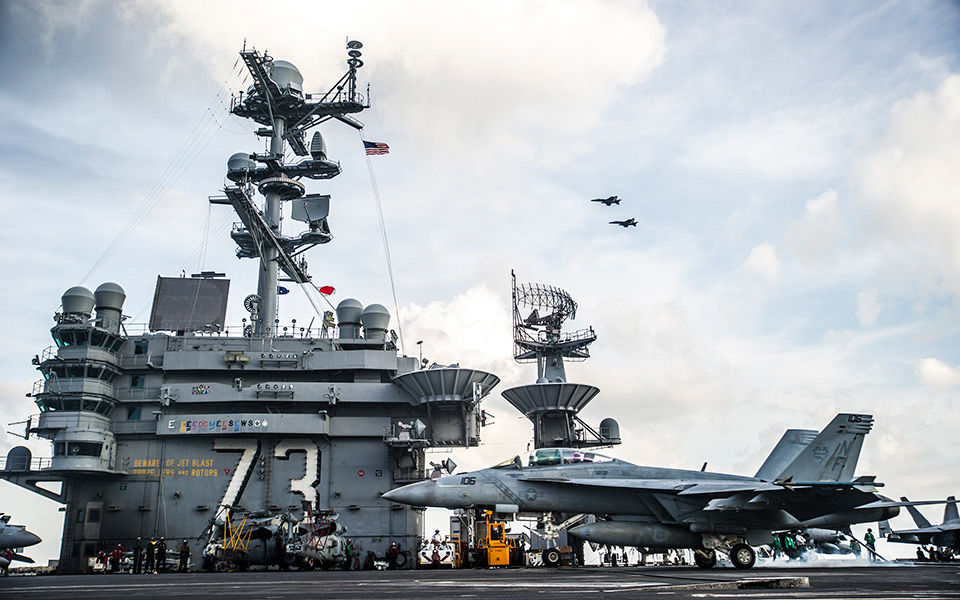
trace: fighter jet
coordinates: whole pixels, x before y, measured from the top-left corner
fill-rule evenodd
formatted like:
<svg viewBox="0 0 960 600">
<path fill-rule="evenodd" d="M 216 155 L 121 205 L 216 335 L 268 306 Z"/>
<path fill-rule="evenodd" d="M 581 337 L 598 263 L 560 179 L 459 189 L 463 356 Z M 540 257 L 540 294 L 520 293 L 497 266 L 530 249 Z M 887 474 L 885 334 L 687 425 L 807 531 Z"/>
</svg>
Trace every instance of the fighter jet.
<svg viewBox="0 0 960 600">
<path fill-rule="evenodd" d="M 43 541 L 38 536 L 26 530 L 24 526 L 9 524 L 10 516 L 0 513 L 0 570 L 5 572 L 12 561 L 17 560 L 28 563 L 34 563 L 33 559 L 16 553 L 16 550 L 37 544 Z"/>
<path fill-rule="evenodd" d="M 608 223 L 621 226 L 625 228 L 631 226 L 637 226 L 637 222 L 635 218 L 628 218 L 630 219 L 619 221 L 612 221 Z"/>
<path fill-rule="evenodd" d="M 891 542 L 895 542 L 953 548 L 955 550 L 960 550 L 960 517 L 955 496 L 949 496 L 946 500 L 943 523 L 939 525 L 932 525 L 919 511 L 916 507 L 917 504 L 928 504 L 928 502 L 911 502 L 905 497 L 901 497 L 901 501 L 910 513 L 918 528 L 891 532 L 886 539 Z"/>
<path fill-rule="evenodd" d="M 387 500 L 415 506 L 455 508 L 486 508 L 501 513 L 584 513 L 596 515 L 599 521 L 571 528 L 568 533 L 594 543 L 621 546 L 694 549 L 696 563 L 705 569 L 716 565 L 716 549 L 727 553 L 737 568 L 751 568 L 757 556 L 751 547 L 772 542 L 772 532 L 813 528 L 847 528 L 850 524 L 881 520 L 900 513 L 897 507 L 882 504 L 889 500 L 875 493 L 874 477 L 852 478 L 864 439 L 874 423 L 871 415 L 838 414 L 827 427 L 807 442 L 794 430 L 788 431 L 755 477 L 642 466 L 579 449 L 541 448 L 530 454 L 525 467 L 519 456 L 491 468 L 406 485 L 384 494 Z"/>
<path fill-rule="evenodd" d="M 614 204 L 620 205 L 620 200 L 617 195 L 606 198 L 600 198 L 592 199 L 591 202 L 600 202 L 607 206 L 610 206 Z"/>
</svg>

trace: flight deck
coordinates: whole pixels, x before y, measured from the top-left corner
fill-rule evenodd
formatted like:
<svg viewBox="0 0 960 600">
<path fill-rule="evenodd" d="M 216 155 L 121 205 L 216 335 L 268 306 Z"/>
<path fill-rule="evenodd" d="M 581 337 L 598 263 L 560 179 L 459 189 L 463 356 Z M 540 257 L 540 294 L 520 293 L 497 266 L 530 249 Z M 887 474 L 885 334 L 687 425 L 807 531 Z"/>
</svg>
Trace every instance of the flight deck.
<svg viewBox="0 0 960 600">
<path fill-rule="evenodd" d="M 199 573 L 131 576 L 127 574 L 42 577 L 12 577 L 0 580 L 0 596 L 22 598 L 74 598 L 81 593 L 99 598 L 123 598 L 135 594 L 140 598 L 196 597 L 263 598 L 335 598 L 346 599 L 389 598 L 393 600 L 428 598 L 435 600 L 479 597 L 495 599 L 538 598 L 542 599 L 663 597 L 678 598 L 869 598 L 886 599 L 915 598 L 960 598 L 960 562 L 925 565 L 894 563 L 870 567 L 814 566 L 803 568 L 758 568 L 748 574 L 730 567 L 705 571 L 692 566 L 674 567 L 594 567 L 547 569 L 540 568 L 449 570 L 282 572 L 276 570 L 241 573 Z"/>
</svg>

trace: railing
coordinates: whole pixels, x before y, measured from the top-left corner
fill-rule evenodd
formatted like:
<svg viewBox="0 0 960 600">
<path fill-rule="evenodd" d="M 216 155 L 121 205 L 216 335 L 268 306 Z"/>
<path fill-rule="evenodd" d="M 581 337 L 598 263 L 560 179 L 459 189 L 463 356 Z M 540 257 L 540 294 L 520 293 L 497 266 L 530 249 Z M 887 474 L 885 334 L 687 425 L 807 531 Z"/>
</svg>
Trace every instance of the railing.
<svg viewBox="0 0 960 600">
<path fill-rule="evenodd" d="M 52 467 L 52 457 L 32 457 L 28 465 L 25 459 L 16 457 L 8 461 L 8 457 L 0 457 L 0 471 L 37 471 Z"/>
<path fill-rule="evenodd" d="M 336 327 L 316 327 L 306 328 L 298 325 L 295 321 L 285 324 L 277 324 L 278 335 L 269 337 L 292 339 L 324 339 L 337 338 Z M 203 338 L 238 337 L 252 337 L 244 332 L 247 325 L 228 325 L 217 331 L 201 331 L 191 332 L 193 336 Z M 147 323 L 139 324 L 124 324 L 124 331 L 127 336 L 149 335 L 156 332 L 151 331 Z"/>
<path fill-rule="evenodd" d="M 550 343 L 550 342 L 562 344 L 589 339 L 596 339 L 596 335 L 592 327 L 579 330 L 573 332 L 565 333 L 559 336 L 556 340 L 552 340 L 546 331 L 540 331 L 538 337 L 538 341 L 542 343 Z"/>
</svg>

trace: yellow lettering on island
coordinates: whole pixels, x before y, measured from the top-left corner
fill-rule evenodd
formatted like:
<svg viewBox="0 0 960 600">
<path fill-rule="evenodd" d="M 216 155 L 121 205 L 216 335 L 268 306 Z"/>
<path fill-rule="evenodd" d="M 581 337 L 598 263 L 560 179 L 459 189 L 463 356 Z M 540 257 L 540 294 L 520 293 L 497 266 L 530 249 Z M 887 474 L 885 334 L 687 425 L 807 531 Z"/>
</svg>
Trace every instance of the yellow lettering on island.
<svg viewBox="0 0 960 600">
<path fill-rule="evenodd" d="M 219 469 L 213 468 L 214 459 L 210 458 L 205 459 L 189 458 L 174 458 L 172 459 L 133 459 L 133 468 L 130 472 L 131 475 L 153 477 L 159 476 L 164 477 L 219 477 Z M 164 468 L 160 468 L 162 461 Z"/>
</svg>

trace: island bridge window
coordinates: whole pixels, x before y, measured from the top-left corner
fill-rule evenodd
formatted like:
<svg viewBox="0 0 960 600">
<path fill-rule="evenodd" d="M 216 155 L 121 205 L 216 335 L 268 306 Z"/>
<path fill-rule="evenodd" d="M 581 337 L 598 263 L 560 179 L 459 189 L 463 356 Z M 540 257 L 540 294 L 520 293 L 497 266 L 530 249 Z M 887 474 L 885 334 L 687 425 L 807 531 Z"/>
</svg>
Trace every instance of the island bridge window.
<svg viewBox="0 0 960 600">
<path fill-rule="evenodd" d="M 103 444 L 100 442 L 81 442 L 72 441 L 68 442 L 54 442 L 54 456 L 92 456 L 99 457 L 101 453 Z"/>
<path fill-rule="evenodd" d="M 533 467 L 566 464 L 595 463 L 601 463 L 610 462 L 614 459 L 599 454 L 572 449 L 540 449 L 535 452 L 530 454 L 528 460 L 528 466 Z"/>
</svg>

